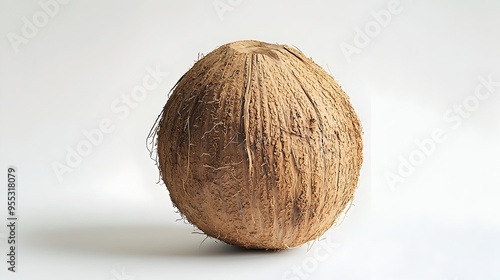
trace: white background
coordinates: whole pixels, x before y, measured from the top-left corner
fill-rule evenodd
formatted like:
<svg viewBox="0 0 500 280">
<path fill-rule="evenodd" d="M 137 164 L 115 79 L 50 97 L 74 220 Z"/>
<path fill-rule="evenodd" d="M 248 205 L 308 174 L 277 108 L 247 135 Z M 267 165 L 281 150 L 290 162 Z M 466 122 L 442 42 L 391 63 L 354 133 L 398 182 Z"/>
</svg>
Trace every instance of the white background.
<svg viewBox="0 0 500 280">
<path fill-rule="evenodd" d="M 0 218 L 0 279 L 95 279 L 99 280 L 200 279 L 398 279 L 435 279 L 439 280 L 500 279 L 500 181 L 499 177 L 500 157 L 500 88 L 497 84 L 486 98 L 480 100 L 473 95 L 482 77 L 500 82 L 500 1 L 400 0 L 398 11 L 380 25 L 373 17 L 388 9 L 389 1 L 253 1 L 249 0 L 191 1 L 72 1 L 62 5 L 43 23 L 43 10 L 38 1 L 1 1 L 0 5 L 0 131 Z M 324 234 L 324 241 L 277 253 L 242 250 L 193 234 L 193 228 L 179 220 L 164 186 L 157 184 L 158 172 L 146 149 L 146 136 L 166 101 L 168 92 L 197 59 L 199 53 L 207 53 L 225 43 L 243 39 L 253 39 L 296 46 L 334 76 L 348 94 L 363 123 L 365 134 L 365 160 L 355 201 L 343 221 Z M 7 272 L 7 252 L 6 169 L 11 165 L 18 167 L 18 273 Z M 59 179 L 53 167 L 55 162 L 65 164 L 69 149 L 74 149 L 86 139 L 83 132 L 98 129 L 100 121 L 108 119 L 114 128 L 73 168 Z M 169 74 L 126 114 L 113 109 L 113 104 L 123 109 L 122 96 L 130 97 L 133 89 L 156 67 Z M 427 145 L 428 153 L 424 154 L 416 143 L 428 143 L 435 129 L 443 131 L 444 141 Z M 469 103 L 463 117 L 452 111 L 465 101 Z M 38 23 L 39 27 L 24 34 L 26 22 Z M 400 171 L 402 162 L 412 158 L 415 164 Z M 363 42 L 357 29 L 372 32 Z M 386 179 L 387 175 L 399 176 L 400 181 L 393 184 Z M 348 44 L 355 53 L 343 52 Z"/>
</svg>

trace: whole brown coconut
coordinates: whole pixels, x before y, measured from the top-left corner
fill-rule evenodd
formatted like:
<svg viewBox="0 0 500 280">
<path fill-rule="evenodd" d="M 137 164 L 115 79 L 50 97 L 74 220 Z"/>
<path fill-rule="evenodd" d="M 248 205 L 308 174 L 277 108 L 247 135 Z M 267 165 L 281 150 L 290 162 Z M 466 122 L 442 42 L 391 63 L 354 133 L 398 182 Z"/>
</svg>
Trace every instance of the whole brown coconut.
<svg viewBox="0 0 500 280">
<path fill-rule="evenodd" d="M 310 59 L 293 47 L 254 41 L 238 41 L 221 46 L 197 62 L 178 82 L 166 104 L 153 133 L 157 134 L 158 162 L 161 176 L 169 191 L 173 203 L 188 220 L 209 236 L 246 248 L 281 249 L 299 246 L 320 236 L 331 227 L 353 197 L 362 163 L 362 135 L 360 123 L 348 97 L 334 79 Z"/>
</svg>

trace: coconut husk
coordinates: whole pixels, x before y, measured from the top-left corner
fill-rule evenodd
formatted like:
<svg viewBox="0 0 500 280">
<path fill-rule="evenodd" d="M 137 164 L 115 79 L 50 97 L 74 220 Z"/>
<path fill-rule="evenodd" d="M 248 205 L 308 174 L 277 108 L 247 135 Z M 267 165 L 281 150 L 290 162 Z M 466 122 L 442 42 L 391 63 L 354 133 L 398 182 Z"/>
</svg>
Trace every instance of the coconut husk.
<svg viewBox="0 0 500 280">
<path fill-rule="evenodd" d="M 177 83 L 154 128 L 160 175 L 169 191 L 172 201 L 186 219 L 208 235 L 228 243 L 248 248 L 279 250 L 298 246 L 317 238 L 330 228 L 353 198 L 362 162 L 362 134 L 360 122 L 347 96 L 332 76 L 294 47 L 254 41 L 239 41 L 223 45 L 200 59 Z"/>
</svg>

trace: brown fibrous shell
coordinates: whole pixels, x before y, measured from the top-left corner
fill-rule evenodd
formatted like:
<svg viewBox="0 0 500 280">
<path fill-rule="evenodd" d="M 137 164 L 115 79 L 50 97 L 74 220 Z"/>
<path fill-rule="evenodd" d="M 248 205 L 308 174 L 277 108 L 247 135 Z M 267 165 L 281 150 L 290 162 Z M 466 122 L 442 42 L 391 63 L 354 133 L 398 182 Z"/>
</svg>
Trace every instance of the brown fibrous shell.
<svg viewBox="0 0 500 280">
<path fill-rule="evenodd" d="M 254 41 L 237 41 L 222 46 L 200 59 L 177 83 L 155 126 L 156 142 L 160 175 L 169 191 L 173 203 L 187 220 L 208 235 L 228 243 L 248 248 L 279 250 L 298 246 L 318 238 L 330 228 L 353 198 L 358 181 L 362 160 L 362 132 L 360 122 L 347 96 L 332 76 L 294 47 Z"/>
</svg>

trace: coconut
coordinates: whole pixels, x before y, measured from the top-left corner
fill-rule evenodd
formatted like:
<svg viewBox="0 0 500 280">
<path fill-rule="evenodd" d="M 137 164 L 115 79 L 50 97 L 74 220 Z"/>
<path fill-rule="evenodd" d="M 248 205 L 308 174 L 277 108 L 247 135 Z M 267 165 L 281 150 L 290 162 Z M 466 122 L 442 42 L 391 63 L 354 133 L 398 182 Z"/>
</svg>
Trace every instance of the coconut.
<svg viewBox="0 0 500 280">
<path fill-rule="evenodd" d="M 207 235 L 231 244 L 247 248 L 279 250 L 298 246 L 318 238 L 330 228 L 353 198 L 362 162 L 362 134 L 360 122 L 347 96 L 332 76 L 294 47 L 254 41 L 238 41 L 221 46 L 199 60 L 179 79 L 151 133 L 156 134 L 156 145 L 160 175 L 169 191 L 171 200 L 185 218 Z"/>
</svg>

